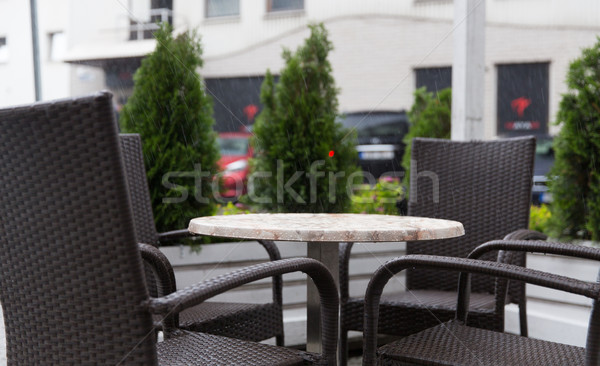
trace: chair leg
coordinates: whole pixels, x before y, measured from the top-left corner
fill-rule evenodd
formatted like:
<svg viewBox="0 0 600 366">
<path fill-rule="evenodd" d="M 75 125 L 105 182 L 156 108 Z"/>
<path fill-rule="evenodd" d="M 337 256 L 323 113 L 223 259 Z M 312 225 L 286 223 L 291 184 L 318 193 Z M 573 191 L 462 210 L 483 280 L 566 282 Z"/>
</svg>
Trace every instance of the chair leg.
<svg viewBox="0 0 600 366">
<path fill-rule="evenodd" d="M 521 336 L 526 337 L 528 337 L 528 329 L 527 318 L 526 301 L 521 301 L 519 304 L 519 310 L 520 330 Z"/>
<path fill-rule="evenodd" d="M 340 326 L 340 331 L 339 352 L 339 365 L 341 366 L 345 366 L 347 365 L 348 357 L 348 330 L 341 327 Z"/>
<path fill-rule="evenodd" d="M 276 345 L 278 346 L 282 346 L 282 348 L 285 344 L 284 339 L 284 334 L 282 333 L 283 334 L 276 335 Z"/>
</svg>

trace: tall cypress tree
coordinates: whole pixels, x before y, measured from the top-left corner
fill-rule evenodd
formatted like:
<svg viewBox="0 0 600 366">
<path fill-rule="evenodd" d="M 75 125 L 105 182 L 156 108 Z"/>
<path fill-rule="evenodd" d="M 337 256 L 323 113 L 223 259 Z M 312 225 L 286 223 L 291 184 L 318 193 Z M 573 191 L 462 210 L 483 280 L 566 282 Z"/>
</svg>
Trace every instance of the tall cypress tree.
<svg viewBox="0 0 600 366">
<path fill-rule="evenodd" d="M 600 241 L 600 37 L 592 48 L 583 49 L 582 56 L 571 63 L 567 76 L 567 83 L 569 91 L 562 96 L 556 122 L 563 127 L 554 140 L 555 162 L 549 174 L 549 188 L 553 198 L 551 206 L 552 217 L 551 224 L 556 236 L 591 238 Z"/>
<path fill-rule="evenodd" d="M 258 155 L 252 162 L 252 172 L 263 172 L 263 178 L 255 180 L 254 191 L 254 201 L 261 200 L 264 207 L 274 212 L 344 212 L 349 208 L 350 198 L 347 192 L 347 179 L 358 169 L 356 165 L 357 155 L 354 145 L 353 134 L 346 130 L 336 121 L 338 104 L 337 96 L 339 92 L 335 85 L 328 56 L 333 47 L 327 36 L 324 25 L 310 25 L 311 35 L 294 54 L 287 49 L 283 53 L 285 65 L 276 84 L 272 75 L 268 70 L 262 86 L 261 100 L 264 107 L 255 124 L 255 136 L 253 140 Z M 272 174 L 267 179 L 264 174 Z"/>
<path fill-rule="evenodd" d="M 214 214 L 215 208 L 212 191 L 211 177 L 217 172 L 218 148 L 216 142 L 216 134 L 213 130 L 212 101 L 205 93 L 196 69 L 202 66 L 202 49 L 197 34 L 187 32 L 173 38 L 171 25 L 163 25 L 154 35 L 157 41 L 156 49 L 142 61 L 142 65 L 134 75 L 134 91 L 121 112 L 120 119 L 123 131 L 141 134 L 148 179 L 157 229 L 163 231 L 187 227 L 190 218 Z"/>
<path fill-rule="evenodd" d="M 450 88 L 443 89 L 435 95 L 423 87 L 418 89 L 414 93 L 414 101 L 408 116 L 411 123 L 409 131 L 406 135 L 403 140 L 405 147 L 402 163 L 405 173 L 403 181 L 405 186 L 408 190 L 410 183 L 410 173 L 412 140 L 416 137 L 426 137 L 433 138 L 450 139 L 451 135 L 451 101 L 452 93 Z"/>
</svg>

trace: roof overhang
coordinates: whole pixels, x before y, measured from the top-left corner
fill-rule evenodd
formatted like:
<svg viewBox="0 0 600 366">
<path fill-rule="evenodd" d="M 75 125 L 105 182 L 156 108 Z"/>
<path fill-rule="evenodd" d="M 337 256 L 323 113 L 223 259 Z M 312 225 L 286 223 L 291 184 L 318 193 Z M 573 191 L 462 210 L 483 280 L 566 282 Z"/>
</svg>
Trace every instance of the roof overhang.
<svg viewBox="0 0 600 366">
<path fill-rule="evenodd" d="M 63 60 L 63 62 L 80 64 L 99 67 L 103 67 L 116 60 L 131 59 L 141 59 L 150 53 L 155 49 L 156 43 L 156 39 L 124 42 L 105 44 L 92 43 L 88 44 L 79 44 L 71 48 L 67 53 Z"/>
</svg>

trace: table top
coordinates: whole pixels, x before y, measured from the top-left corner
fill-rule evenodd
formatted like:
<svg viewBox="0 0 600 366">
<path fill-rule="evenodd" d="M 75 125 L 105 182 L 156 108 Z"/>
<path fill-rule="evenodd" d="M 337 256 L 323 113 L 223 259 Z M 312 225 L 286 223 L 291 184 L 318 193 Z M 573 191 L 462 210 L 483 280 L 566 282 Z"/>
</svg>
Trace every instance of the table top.
<svg viewBox="0 0 600 366">
<path fill-rule="evenodd" d="M 257 240 L 305 241 L 316 242 L 369 242 L 426 240 L 450 238 L 464 235 L 464 228 L 460 222 L 448 220 L 406 216 L 377 215 L 363 214 L 242 214 L 238 215 L 211 216 L 196 218 L 191 220 L 188 228 L 191 233 L 204 235 Z"/>
</svg>

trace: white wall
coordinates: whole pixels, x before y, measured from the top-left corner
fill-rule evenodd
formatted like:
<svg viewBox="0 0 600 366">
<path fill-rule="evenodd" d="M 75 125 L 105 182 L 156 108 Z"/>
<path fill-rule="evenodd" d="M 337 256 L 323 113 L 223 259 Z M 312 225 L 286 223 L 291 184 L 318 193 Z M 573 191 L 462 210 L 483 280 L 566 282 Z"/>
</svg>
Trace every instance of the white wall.
<svg viewBox="0 0 600 366">
<path fill-rule="evenodd" d="M 29 1 L 17 0 L 1 0 L 0 5 L 0 37 L 6 37 L 9 56 L 7 62 L 0 62 L 0 107 L 35 102 L 33 65 L 33 52 L 31 30 L 31 19 Z M 38 20 L 41 81 L 42 88 L 41 95 L 43 100 L 55 99 L 70 96 L 70 66 L 59 61 L 50 61 L 50 41 L 49 34 L 53 32 L 64 32 L 69 18 L 68 0 L 38 0 Z"/>
<path fill-rule="evenodd" d="M 66 38 L 64 51 L 66 52 L 68 45 L 69 34 L 67 32 L 67 27 L 70 11 L 68 0 L 37 0 L 38 6 L 38 20 L 40 51 L 40 58 L 42 82 L 42 99 L 49 100 L 71 96 L 70 80 L 71 74 L 70 65 L 63 62 L 59 59 L 55 60 L 51 60 L 51 45 L 50 34 L 56 32 L 63 32 Z M 55 45 L 56 48 L 62 45 Z"/>
<path fill-rule="evenodd" d="M 379 15 L 341 17 L 324 20 L 335 48 L 330 57 L 336 81 L 341 90 L 339 98 L 340 108 L 344 112 L 375 109 L 409 109 L 413 101 L 412 95 L 415 86 L 414 69 L 420 67 L 451 66 L 452 60 L 452 20 L 426 20 L 405 16 Z M 515 26 L 491 22 L 486 30 L 485 131 L 486 139 L 496 136 L 496 64 L 512 63 L 550 62 L 549 86 L 550 90 L 549 102 L 550 132 L 555 134 L 558 127 L 553 125 L 561 95 L 568 90 L 564 83 L 569 63 L 580 55 L 581 49 L 592 46 L 600 32 L 600 28 L 588 29 L 574 26 L 557 29 L 551 26 Z M 267 42 L 263 42 L 223 56 L 206 56 L 202 75 L 207 78 L 233 76 L 261 75 L 267 67 L 276 73 L 284 66 L 280 56 L 282 47 L 295 49 L 309 33 L 303 26 Z"/>
<path fill-rule="evenodd" d="M 305 10 L 276 14 L 267 12 L 266 0 L 240 0 L 240 16 L 205 19 L 203 0 L 174 0 L 174 21 L 177 32 L 195 28 L 202 37 L 205 65 L 201 72 L 203 78 L 263 75 L 267 67 L 276 73 L 283 65 L 281 54 L 283 47 L 295 49 L 308 34 L 306 23 L 324 21 L 335 48 L 331 55 L 335 78 L 340 90 L 340 109 L 344 112 L 368 109 L 407 109 L 411 107 L 414 88 L 414 67 L 451 66 L 453 1 L 393 0 L 364 1 L 360 0 L 334 1 L 305 0 Z M 487 139 L 494 137 L 496 129 L 496 65 L 500 63 L 533 62 L 550 62 L 550 84 L 549 109 L 550 123 L 554 120 L 561 94 L 567 90 L 564 81 L 569 62 L 579 56 L 581 48 L 592 46 L 600 32 L 600 2 L 595 0 L 579 0 L 576 6 L 566 0 L 487 0 L 485 115 Z M 82 94 L 104 88 L 103 74 L 96 69 L 79 65 L 73 66 L 48 60 L 48 33 L 65 30 L 68 40 L 67 59 L 73 61 L 146 55 L 155 48 L 155 40 L 129 41 L 129 17 L 134 15 L 135 4 L 143 0 L 103 1 L 89 0 L 38 0 L 42 73 L 43 99 Z M 34 97 L 28 1 L 0 0 L 0 36 L 7 36 L 10 58 L 8 62 L 0 64 L 0 106 L 32 102 Z M 558 127 L 551 125 L 550 130 L 554 134 Z"/>
<path fill-rule="evenodd" d="M 32 53 L 32 48 L 29 1 L 19 0 L 2 0 L 0 4 L 0 37 L 6 37 L 7 41 L 8 57 L 7 62 L 0 62 L 0 107 L 5 106 L 28 103 L 35 101 Z"/>
</svg>

